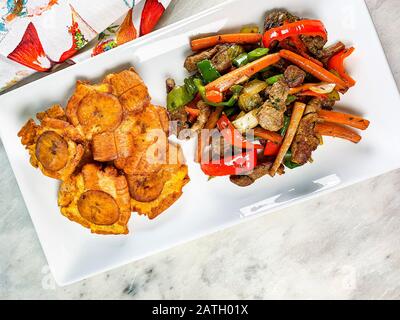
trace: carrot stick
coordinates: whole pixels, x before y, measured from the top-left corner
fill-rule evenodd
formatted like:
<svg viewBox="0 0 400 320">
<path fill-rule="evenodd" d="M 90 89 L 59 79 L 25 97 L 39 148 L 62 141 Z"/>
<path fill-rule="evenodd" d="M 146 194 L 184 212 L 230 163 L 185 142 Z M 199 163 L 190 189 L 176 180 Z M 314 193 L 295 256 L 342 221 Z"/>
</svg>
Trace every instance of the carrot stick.
<svg viewBox="0 0 400 320">
<path fill-rule="evenodd" d="M 254 132 L 254 136 L 262 139 L 271 141 L 275 143 L 280 144 L 282 143 L 283 138 L 280 134 L 261 128 L 256 128 L 252 131 Z"/>
<path fill-rule="evenodd" d="M 189 107 L 190 106 L 185 106 L 185 111 L 192 116 L 197 117 L 199 116 L 200 112 L 201 111 L 197 108 Z"/>
<path fill-rule="evenodd" d="M 371 122 L 358 116 L 356 116 L 349 114 L 338 112 L 323 110 L 319 110 L 318 115 L 319 119 L 330 122 L 340 124 L 347 125 L 361 130 L 365 130 L 369 127 L 370 123 Z"/>
<path fill-rule="evenodd" d="M 273 165 L 270 170 L 270 176 L 274 177 L 280 166 L 292 143 L 297 131 L 306 107 L 306 104 L 302 103 L 296 102 L 294 106 L 290 122 L 284 139 L 278 154 Z"/>
<path fill-rule="evenodd" d="M 234 70 L 226 74 L 212 82 L 206 85 L 206 90 L 209 91 L 215 90 L 220 92 L 224 92 L 234 85 L 242 82 L 248 80 L 252 76 L 261 70 L 271 65 L 277 63 L 281 59 L 279 54 L 277 53 L 265 56 L 259 59 L 244 66 Z"/>
<path fill-rule="evenodd" d="M 322 84 L 320 83 L 306 83 L 308 84 L 304 84 L 298 87 L 290 88 L 289 93 L 289 94 L 293 95 L 299 93 L 303 91 L 307 91 L 308 90 L 312 87 L 320 86 Z"/>
<path fill-rule="evenodd" d="M 224 107 L 223 106 L 219 106 L 213 111 L 209 117 L 207 122 L 204 128 L 209 130 L 214 129 L 217 125 L 218 120 L 219 120 L 224 109 Z"/>
<path fill-rule="evenodd" d="M 348 86 L 346 82 L 327 70 L 313 62 L 291 51 L 287 50 L 281 50 L 279 54 L 283 58 L 290 61 L 322 81 L 330 83 L 335 83 L 338 89 L 344 91 L 348 89 Z"/>
<path fill-rule="evenodd" d="M 193 51 L 197 51 L 208 48 L 214 46 L 218 44 L 228 43 L 247 44 L 253 44 L 258 43 L 262 40 L 262 35 L 257 33 L 239 33 L 235 34 L 226 34 L 218 35 L 197 39 L 191 41 L 191 47 Z"/>
<path fill-rule="evenodd" d="M 328 136 L 340 138 L 351 141 L 352 142 L 357 143 L 361 140 L 361 136 L 352 130 L 344 126 L 337 124 L 328 122 L 325 122 L 321 123 L 317 123 L 315 128 L 315 132 L 323 136 Z"/>
</svg>

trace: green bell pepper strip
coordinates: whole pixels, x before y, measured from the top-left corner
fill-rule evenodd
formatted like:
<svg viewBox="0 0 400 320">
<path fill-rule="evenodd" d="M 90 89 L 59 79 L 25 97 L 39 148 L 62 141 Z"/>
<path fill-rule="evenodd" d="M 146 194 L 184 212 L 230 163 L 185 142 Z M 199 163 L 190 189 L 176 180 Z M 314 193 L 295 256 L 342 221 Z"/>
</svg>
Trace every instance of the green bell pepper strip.
<svg viewBox="0 0 400 320">
<path fill-rule="evenodd" d="M 267 79 L 266 80 L 266 81 L 268 85 L 272 85 L 274 84 L 283 78 L 283 74 L 280 74 L 273 76 Z"/>
<path fill-rule="evenodd" d="M 302 166 L 302 165 L 295 163 L 291 161 L 292 155 L 292 153 L 290 149 L 285 156 L 283 162 L 286 167 L 290 169 L 294 169 Z"/>
<path fill-rule="evenodd" d="M 176 86 L 168 93 L 167 98 L 167 107 L 168 111 L 173 112 L 178 110 L 186 105 L 193 100 L 194 96 L 188 92 L 186 86 Z"/>
<path fill-rule="evenodd" d="M 225 102 L 218 103 L 214 103 L 207 100 L 206 95 L 206 90 L 201 80 L 196 78 L 195 80 L 194 78 L 194 83 L 196 86 L 204 102 L 208 105 L 216 107 L 221 107 L 219 106 L 228 107 L 233 107 L 236 103 L 243 88 L 243 87 L 239 85 L 235 85 L 230 88 L 230 90 L 233 94 L 229 100 Z"/>
<path fill-rule="evenodd" d="M 287 105 L 289 105 L 293 102 L 297 100 L 297 97 L 294 95 L 290 95 L 287 97 L 286 104 Z"/>
<path fill-rule="evenodd" d="M 248 58 L 249 62 L 251 62 L 257 60 L 261 58 L 269 53 L 269 49 L 267 48 L 258 48 L 248 53 Z"/>
<path fill-rule="evenodd" d="M 224 111 L 225 114 L 229 117 L 233 116 L 233 115 L 239 111 L 238 108 L 234 107 L 228 107 L 230 108 L 226 108 Z"/>
<path fill-rule="evenodd" d="M 194 83 L 194 77 L 190 77 L 185 79 L 184 78 L 184 83 L 187 91 L 190 95 L 195 96 L 198 92 L 198 90 L 195 84 Z"/>
<path fill-rule="evenodd" d="M 280 132 L 281 136 L 285 136 L 289 126 L 290 122 L 290 117 L 289 117 L 285 115 L 284 116 L 284 124 Z"/>
<path fill-rule="evenodd" d="M 198 69 L 203 78 L 206 83 L 209 83 L 215 80 L 221 76 L 221 75 L 212 64 L 211 61 L 206 59 L 198 63 L 197 64 Z"/>
<path fill-rule="evenodd" d="M 248 54 L 246 53 L 242 53 L 234 59 L 233 58 L 232 64 L 236 67 L 238 68 L 243 66 L 247 64 L 249 62 L 248 58 Z"/>
</svg>

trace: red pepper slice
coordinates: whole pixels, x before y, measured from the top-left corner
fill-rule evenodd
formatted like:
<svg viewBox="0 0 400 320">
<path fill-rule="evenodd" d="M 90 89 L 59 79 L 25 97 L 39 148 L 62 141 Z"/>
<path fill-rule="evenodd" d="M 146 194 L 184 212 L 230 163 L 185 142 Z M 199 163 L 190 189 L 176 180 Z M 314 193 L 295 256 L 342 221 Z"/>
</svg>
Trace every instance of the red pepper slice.
<svg viewBox="0 0 400 320">
<path fill-rule="evenodd" d="M 264 47 L 269 48 L 269 47 L 273 41 L 281 41 L 289 37 L 295 37 L 300 35 L 317 36 L 322 36 L 326 41 L 327 37 L 327 32 L 325 28 L 323 23 L 319 20 L 302 20 L 296 22 L 284 24 L 283 26 L 271 29 L 265 32 L 263 37 L 263 41 Z"/>
<path fill-rule="evenodd" d="M 225 114 L 223 114 L 217 123 L 217 126 L 220 131 L 226 142 L 235 147 L 243 149 L 250 149 L 248 150 L 257 149 L 262 149 L 262 145 L 257 145 L 247 141 L 247 140 L 243 138 L 242 134 L 236 129 Z"/>
<path fill-rule="evenodd" d="M 215 177 L 217 176 L 240 175 L 252 171 L 256 167 L 257 163 L 257 152 L 254 150 L 237 155 L 220 159 L 218 162 L 214 161 L 207 163 L 201 163 L 201 169 L 206 175 Z"/>
<path fill-rule="evenodd" d="M 357 82 L 352 78 L 351 78 L 345 70 L 344 64 L 344 60 L 354 52 L 355 48 L 351 47 L 340 52 L 334 56 L 329 60 L 328 65 L 329 69 L 332 70 L 336 71 L 339 75 L 348 85 L 350 87 L 354 86 Z"/>
<path fill-rule="evenodd" d="M 264 155 L 267 156 L 276 156 L 279 152 L 281 145 L 273 142 L 271 141 L 267 141 L 264 151 Z"/>
</svg>

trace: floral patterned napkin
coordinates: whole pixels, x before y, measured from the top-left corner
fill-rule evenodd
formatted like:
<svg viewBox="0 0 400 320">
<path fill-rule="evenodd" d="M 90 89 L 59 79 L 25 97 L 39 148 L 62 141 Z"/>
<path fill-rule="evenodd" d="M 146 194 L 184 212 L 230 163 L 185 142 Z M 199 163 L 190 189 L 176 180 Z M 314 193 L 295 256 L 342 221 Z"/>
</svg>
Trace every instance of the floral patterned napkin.
<svg viewBox="0 0 400 320">
<path fill-rule="evenodd" d="M 152 31 L 171 0 L 99 0 L 95 1 L 81 0 L 0 0 L 0 92 L 12 86 L 21 80 L 37 72 L 50 72 L 59 64 L 68 61 L 75 63 L 97 55 Z"/>
</svg>

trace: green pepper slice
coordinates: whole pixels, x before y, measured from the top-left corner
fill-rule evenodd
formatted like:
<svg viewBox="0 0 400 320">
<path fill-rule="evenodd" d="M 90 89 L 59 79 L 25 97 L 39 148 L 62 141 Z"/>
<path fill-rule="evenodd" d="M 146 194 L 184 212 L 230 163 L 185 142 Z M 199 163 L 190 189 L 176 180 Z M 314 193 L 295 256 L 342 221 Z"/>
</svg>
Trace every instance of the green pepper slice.
<svg viewBox="0 0 400 320">
<path fill-rule="evenodd" d="M 249 62 L 251 62 L 261 58 L 269 53 L 269 49 L 267 48 L 258 48 L 248 53 L 248 58 Z"/>
<path fill-rule="evenodd" d="M 203 78 L 206 83 L 209 83 L 215 80 L 221 76 L 221 75 L 216 69 L 211 62 L 211 61 L 206 59 L 198 63 L 197 64 L 198 69 Z"/>
<path fill-rule="evenodd" d="M 268 85 L 272 85 L 276 83 L 284 77 L 284 75 L 283 74 L 279 74 L 274 76 L 273 76 L 267 79 L 266 80 L 266 81 Z"/>
</svg>

